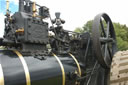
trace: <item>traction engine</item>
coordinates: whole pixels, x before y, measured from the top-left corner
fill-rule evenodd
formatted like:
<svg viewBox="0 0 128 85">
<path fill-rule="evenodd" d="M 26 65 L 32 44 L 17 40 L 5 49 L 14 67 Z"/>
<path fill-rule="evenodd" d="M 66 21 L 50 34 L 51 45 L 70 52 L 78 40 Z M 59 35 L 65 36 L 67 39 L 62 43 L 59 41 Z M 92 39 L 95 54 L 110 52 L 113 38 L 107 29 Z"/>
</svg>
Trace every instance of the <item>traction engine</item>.
<svg viewBox="0 0 128 85">
<path fill-rule="evenodd" d="M 111 64 L 113 56 L 116 51 L 116 38 L 114 28 L 111 20 L 107 14 L 105 13 L 98 14 L 93 21 L 93 25 L 90 32 L 78 33 L 71 31 L 66 30 L 62 27 L 66 20 L 60 19 L 60 13 L 58 12 L 55 13 L 56 18 L 54 19 L 51 18 L 49 10 L 46 6 L 41 6 L 29 0 L 19 0 L 19 11 L 14 13 L 13 15 L 10 15 L 9 7 L 9 3 L 7 0 L 7 11 L 5 21 L 5 26 L 3 38 L 0 38 L 0 46 L 4 47 L 0 51 L 0 85 L 109 85 L 110 69 Z M 49 26 L 49 22 L 46 22 L 46 18 L 50 19 L 52 26 Z"/>
</svg>

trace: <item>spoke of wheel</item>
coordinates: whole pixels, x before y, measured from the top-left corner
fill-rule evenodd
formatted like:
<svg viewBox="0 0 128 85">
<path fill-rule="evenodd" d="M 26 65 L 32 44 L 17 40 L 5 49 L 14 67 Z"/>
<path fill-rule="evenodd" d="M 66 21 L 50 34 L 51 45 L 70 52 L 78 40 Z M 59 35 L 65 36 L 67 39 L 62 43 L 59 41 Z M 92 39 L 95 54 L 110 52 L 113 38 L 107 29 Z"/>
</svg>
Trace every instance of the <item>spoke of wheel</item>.
<svg viewBox="0 0 128 85">
<path fill-rule="evenodd" d="M 106 34 L 105 31 L 104 26 L 101 19 L 100 20 L 101 28 L 103 32 L 105 38 Z"/>
<path fill-rule="evenodd" d="M 110 54 L 110 58 L 112 61 L 112 53 L 110 49 L 109 44 L 107 48 L 108 48 L 109 56 Z"/>
<path fill-rule="evenodd" d="M 107 38 L 109 38 L 109 32 L 110 26 L 110 22 L 108 22 L 107 25 Z M 112 57 L 111 52 L 109 46 L 109 44 L 107 48 L 107 49 L 109 53 L 110 57 L 111 61 L 112 59 Z"/>
<path fill-rule="evenodd" d="M 107 24 L 107 34 L 106 32 L 107 36 L 105 37 L 109 38 L 109 27 L 110 29 L 109 25 L 109 21 Z"/>
<path fill-rule="evenodd" d="M 106 43 L 104 46 L 103 44 L 101 48 L 102 50 L 103 56 L 104 58 L 103 58 L 106 64 L 105 58 L 106 59 L 106 53 L 107 55 L 106 51 L 108 51 L 104 48 L 106 48 Z"/>
<path fill-rule="evenodd" d="M 106 42 L 105 47 L 104 57 L 104 61 L 106 59 L 107 55 L 108 44 Z"/>
<path fill-rule="evenodd" d="M 108 65 L 109 67 L 111 60 L 110 55 L 112 54 L 108 52 L 111 50 L 107 50 L 110 48 L 108 48 L 108 44 L 106 45 L 105 46 L 105 53 L 104 60 L 107 66 Z"/>
</svg>

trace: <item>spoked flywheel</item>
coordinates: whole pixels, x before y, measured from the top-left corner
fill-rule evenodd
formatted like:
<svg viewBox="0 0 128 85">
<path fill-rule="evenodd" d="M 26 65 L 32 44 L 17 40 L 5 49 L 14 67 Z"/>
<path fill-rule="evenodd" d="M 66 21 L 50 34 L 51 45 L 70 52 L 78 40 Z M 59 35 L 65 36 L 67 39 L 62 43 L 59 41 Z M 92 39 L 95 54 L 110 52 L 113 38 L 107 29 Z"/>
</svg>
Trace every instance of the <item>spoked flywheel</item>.
<svg viewBox="0 0 128 85">
<path fill-rule="evenodd" d="M 97 15 L 94 19 L 92 29 L 92 40 L 93 48 L 95 52 L 95 56 L 97 57 L 98 61 L 101 65 L 103 68 L 110 68 L 112 60 L 112 58 L 114 54 L 116 51 L 116 38 L 114 28 L 111 20 L 107 14 L 105 13 L 104 13 Z"/>
</svg>

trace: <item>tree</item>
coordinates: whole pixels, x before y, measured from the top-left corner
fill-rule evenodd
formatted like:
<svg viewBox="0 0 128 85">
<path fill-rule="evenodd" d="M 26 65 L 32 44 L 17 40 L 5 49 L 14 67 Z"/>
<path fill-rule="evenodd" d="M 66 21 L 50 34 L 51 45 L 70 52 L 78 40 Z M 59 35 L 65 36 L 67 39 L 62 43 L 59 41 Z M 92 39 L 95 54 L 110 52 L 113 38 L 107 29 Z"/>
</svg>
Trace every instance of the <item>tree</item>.
<svg viewBox="0 0 128 85">
<path fill-rule="evenodd" d="M 4 49 L 4 47 L 2 46 L 0 46 L 0 49 Z"/>
<path fill-rule="evenodd" d="M 128 48 L 128 27 L 126 25 L 122 25 L 118 23 L 113 23 L 115 30 L 116 34 L 117 44 L 119 50 L 127 50 Z"/>
<path fill-rule="evenodd" d="M 84 26 L 82 28 L 78 27 L 73 31 L 80 33 L 87 32 L 91 32 L 92 26 L 92 24 L 93 20 L 88 21 L 85 25 L 84 23 Z"/>
<path fill-rule="evenodd" d="M 116 34 L 117 43 L 118 49 L 119 50 L 127 50 L 128 48 L 128 27 L 126 25 L 122 25 L 119 23 L 113 23 Z M 82 28 L 79 27 L 75 29 L 75 32 L 81 33 L 86 32 L 91 32 L 93 20 L 88 21 L 86 24 L 84 24 Z M 106 27 L 106 26 L 105 25 L 105 27 Z"/>
<path fill-rule="evenodd" d="M 82 28 L 78 27 L 74 30 L 74 31 L 78 33 L 82 33 L 85 32 Z"/>
</svg>

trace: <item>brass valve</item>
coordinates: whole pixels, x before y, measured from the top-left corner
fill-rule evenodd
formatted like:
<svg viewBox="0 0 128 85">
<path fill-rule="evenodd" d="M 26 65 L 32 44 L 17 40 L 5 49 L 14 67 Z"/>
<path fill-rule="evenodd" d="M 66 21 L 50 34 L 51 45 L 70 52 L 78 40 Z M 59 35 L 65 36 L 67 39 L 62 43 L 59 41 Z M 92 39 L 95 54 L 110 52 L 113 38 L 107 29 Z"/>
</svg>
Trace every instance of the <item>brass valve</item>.
<svg viewBox="0 0 128 85">
<path fill-rule="evenodd" d="M 7 0 L 6 3 L 6 15 L 9 15 L 9 0 Z"/>
<path fill-rule="evenodd" d="M 24 32 L 24 28 L 21 28 L 15 31 L 17 34 L 23 34 Z"/>
<path fill-rule="evenodd" d="M 36 11 L 37 13 L 36 4 L 34 1 L 33 3 L 33 17 L 36 17 Z"/>
</svg>

